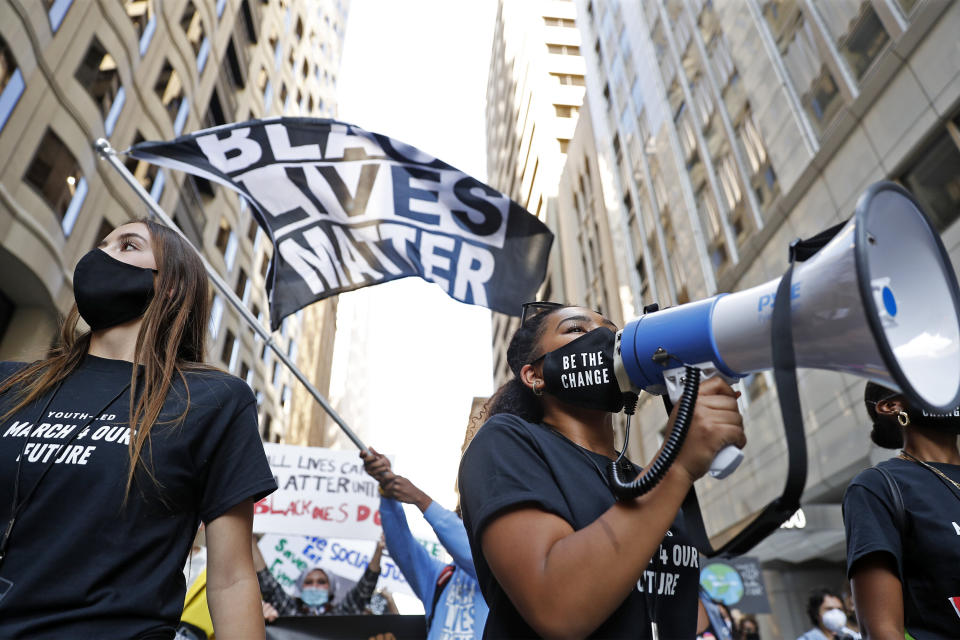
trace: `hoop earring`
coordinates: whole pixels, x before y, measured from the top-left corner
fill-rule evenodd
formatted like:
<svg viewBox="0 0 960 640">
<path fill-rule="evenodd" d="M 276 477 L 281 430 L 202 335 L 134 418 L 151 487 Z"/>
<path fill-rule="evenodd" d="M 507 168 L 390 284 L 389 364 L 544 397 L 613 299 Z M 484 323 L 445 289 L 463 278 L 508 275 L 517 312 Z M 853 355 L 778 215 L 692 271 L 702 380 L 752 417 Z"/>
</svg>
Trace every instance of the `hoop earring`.
<svg viewBox="0 0 960 640">
<path fill-rule="evenodd" d="M 908 414 L 904 411 L 900 411 L 897 415 L 897 419 L 900 425 L 905 427 L 910 424 L 910 419 Z"/>
<path fill-rule="evenodd" d="M 537 396 L 543 396 L 543 388 L 542 381 L 537 380 L 533 384 L 532 389 L 533 393 Z M 538 387 L 538 382 L 542 383 Z"/>
</svg>

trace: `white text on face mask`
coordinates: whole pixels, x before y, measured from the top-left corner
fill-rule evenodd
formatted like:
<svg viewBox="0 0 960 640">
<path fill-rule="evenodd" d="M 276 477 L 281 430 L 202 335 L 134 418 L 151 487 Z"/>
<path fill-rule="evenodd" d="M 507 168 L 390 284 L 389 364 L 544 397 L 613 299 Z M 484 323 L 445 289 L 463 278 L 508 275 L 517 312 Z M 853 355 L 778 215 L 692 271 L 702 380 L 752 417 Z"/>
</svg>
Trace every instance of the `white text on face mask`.
<svg viewBox="0 0 960 640">
<path fill-rule="evenodd" d="M 577 388 L 582 387 L 610 383 L 609 372 L 608 368 L 602 368 L 604 369 L 566 373 L 561 375 L 561 383 L 565 389 Z"/>
</svg>

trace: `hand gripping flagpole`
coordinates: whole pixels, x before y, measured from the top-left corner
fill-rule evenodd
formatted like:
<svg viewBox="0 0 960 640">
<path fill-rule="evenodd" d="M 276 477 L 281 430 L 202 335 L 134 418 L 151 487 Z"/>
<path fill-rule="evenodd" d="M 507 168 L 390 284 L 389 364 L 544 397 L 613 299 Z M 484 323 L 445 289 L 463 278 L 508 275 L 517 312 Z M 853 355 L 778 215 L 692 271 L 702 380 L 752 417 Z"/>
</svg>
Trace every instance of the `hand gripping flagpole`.
<svg viewBox="0 0 960 640">
<path fill-rule="evenodd" d="M 367 447 L 332 407 L 324 396 L 313 385 L 283 350 L 274 341 L 271 335 L 253 315 L 202 254 L 183 233 L 174 222 L 129 171 L 118 158 L 116 152 L 106 139 L 99 138 L 94 146 L 99 155 L 112 166 L 146 204 L 153 214 L 191 246 L 200 258 L 209 277 L 217 289 L 241 315 L 246 322 L 265 342 L 266 346 L 270 348 L 287 368 L 302 384 L 355 445 L 362 451 L 367 451 Z"/>
</svg>

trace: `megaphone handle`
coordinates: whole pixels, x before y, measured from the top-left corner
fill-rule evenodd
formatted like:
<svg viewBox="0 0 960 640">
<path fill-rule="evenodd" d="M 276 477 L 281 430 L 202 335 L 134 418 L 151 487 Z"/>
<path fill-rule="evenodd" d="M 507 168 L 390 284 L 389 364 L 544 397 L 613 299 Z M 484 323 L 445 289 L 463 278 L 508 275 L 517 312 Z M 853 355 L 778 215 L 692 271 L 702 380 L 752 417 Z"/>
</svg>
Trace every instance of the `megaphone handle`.
<svg viewBox="0 0 960 640">
<path fill-rule="evenodd" d="M 728 445 L 719 452 L 714 459 L 708 472 L 710 476 L 716 479 L 723 479 L 735 471 L 743 460 L 743 451 L 733 445 Z M 671 402 L 676 403 L 682 393 L 685 373 L 685 367 L 679 367 L 664 372 L 664 377 Z M 701 371 L 701 381 L 718 375 L 730 384 L 738 381 L 723 375 L 712 362 L 705 362 L 694 365 Z"/>
<path fill-rule="evenodd" d="M 733 445 L 727 445 L 717 454 L 712 463 L 708 472 L 710 476 L 716 479 L 721 479 L 725 478 L 735 471 L 743 460 L 743 454 L 742 450 Z"/>
</svg>

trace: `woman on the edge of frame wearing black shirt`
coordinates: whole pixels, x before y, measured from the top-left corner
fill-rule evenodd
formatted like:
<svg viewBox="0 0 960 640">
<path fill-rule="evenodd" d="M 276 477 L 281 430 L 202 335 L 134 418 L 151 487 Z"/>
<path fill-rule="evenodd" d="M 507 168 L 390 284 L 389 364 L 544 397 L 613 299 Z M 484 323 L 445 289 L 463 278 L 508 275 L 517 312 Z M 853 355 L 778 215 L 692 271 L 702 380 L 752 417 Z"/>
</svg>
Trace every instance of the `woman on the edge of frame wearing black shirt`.
<svg viewBox="0 0 960 640">
<path fill-rule="evenodd" d="M 865 386 L 865 406 L 873 424 L 871 439 L 880 447 L 902 450 L 897 456 L 858 473 L 847 489 L 842 503 L 847 542 L 847 570 L 861 632 L 867 638 L 904 638 L 905 632 L 917 640 L 960 638 L 960 460 L 957 437 L 960 432 L 960 416 L 956 410 L 945 415 L 932 415 L 912 406 L 905 395 L 871 382 Z"/>
<path fill-rule="evenodd" d="M 73 279 L 75 303 L 63 325 L 59 344 L 41 361 L 0 365 L 0 638 L 129 638 L 157 640 L 173 638 L 186 595 L 182 569 L 200 522 L 205 522 L 208 552 L 207 595 L 215 631 L 223 639 L 263 639 L 264 627 L 250 544 L 254 501 L 277 489 L 258 433 L 256 400 L 244 381 L 204 364 L 210 307 L 207 277 L 202 263 L 189 244 L 173 231 L 146 219 L 119 226 L 78 262 Z M 81 316 L 90 329 L 77 326 Z"/>
</svg>

